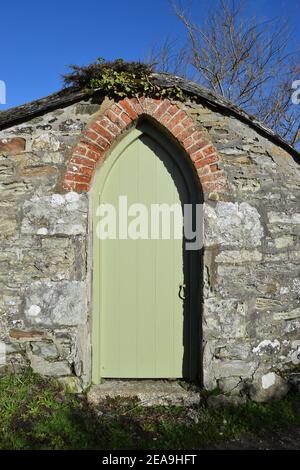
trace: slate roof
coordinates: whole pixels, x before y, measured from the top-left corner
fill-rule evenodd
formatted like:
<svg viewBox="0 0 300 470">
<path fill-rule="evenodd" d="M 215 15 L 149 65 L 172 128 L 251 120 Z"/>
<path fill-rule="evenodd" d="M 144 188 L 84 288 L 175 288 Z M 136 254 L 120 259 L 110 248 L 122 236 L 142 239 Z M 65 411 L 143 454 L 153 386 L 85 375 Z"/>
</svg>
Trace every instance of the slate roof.
<svg viewBox="0 0 300 470">
<path fill-rule="evenodd" d="M 152 76 L 154 82 L 163 87 L 167 87 L 176 85 L 189 94 L 196 95 L 200 103 L 205 105 L 220 113 L 233 116 L 256 130 L 262 135 L 268 138 L 295 156 L 299 158 L 300 154 L 295 148 L 282 138 L 251 115 L 241 109 L 228 100 L 214 93 L 210 90 L 193 82 L 174 75 L 163 73 L 154 73 Z M 0 130 L 25 122 L 35 117 L 55 109 L 67 106 L 73 103 L 89 98 L 84 91 L 73 87 L 69 87 L 45 97 L 7 110 L 0 111 Z"/>
</svg>

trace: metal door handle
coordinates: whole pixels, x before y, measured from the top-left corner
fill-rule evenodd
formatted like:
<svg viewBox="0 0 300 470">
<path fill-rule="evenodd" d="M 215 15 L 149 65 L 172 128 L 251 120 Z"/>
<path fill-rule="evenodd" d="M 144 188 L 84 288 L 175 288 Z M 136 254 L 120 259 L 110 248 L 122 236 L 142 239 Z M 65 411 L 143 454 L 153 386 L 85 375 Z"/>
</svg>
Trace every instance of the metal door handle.
<svg viewBox="0 0 300 470">
<path fill-rule="evenodd" d="M 186 291 L 186 284 L 180 284 L 179 287 L 179 297 L 183 300 L 185 300 L 187 298 Z"/>
</svg>

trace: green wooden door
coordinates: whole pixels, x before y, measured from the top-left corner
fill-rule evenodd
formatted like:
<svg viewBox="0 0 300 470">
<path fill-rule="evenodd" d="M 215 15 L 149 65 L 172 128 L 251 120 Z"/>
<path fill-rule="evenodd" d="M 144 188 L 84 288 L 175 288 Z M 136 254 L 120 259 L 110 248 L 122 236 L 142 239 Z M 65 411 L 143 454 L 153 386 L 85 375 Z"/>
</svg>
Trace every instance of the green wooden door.
<svg viewBox="0 0 300 470">
<path fill-rule="evenodd" d="M 127 196 L 128 209 L 131 204 L 141 203 L 151 212 L 151 204 L 179 205 L 181 224 L 182 216 L 180 191 L 186 191 L 182 176 L 174 160 L 159 143 L 140 131 L 134 130 L 117 147 L 107 159 L 96 178 L 93 191 L 94 217 L 94 274 L 93 371 L 94 382 L 98 382 L 100 378 L 178 378 L 183 376 L 184 334 L 183 301 L 179 295 L 179 285 L 184 283 L 182 230 L 179 239 L 175 238 L 172 224 L 169 239 L 130 239 L 119 239 L 119 220 L 117 220 L 117 239 L 98 240 L 95 229 L 97 221 L 96 208 L 99 204 L 112 204 L 117 210 L 119 205 L 119 196 Z M 153 226 L 149 217 L 149 236 Z M 129 216 L 128 223 L 134 218 Z"/>
</svg>

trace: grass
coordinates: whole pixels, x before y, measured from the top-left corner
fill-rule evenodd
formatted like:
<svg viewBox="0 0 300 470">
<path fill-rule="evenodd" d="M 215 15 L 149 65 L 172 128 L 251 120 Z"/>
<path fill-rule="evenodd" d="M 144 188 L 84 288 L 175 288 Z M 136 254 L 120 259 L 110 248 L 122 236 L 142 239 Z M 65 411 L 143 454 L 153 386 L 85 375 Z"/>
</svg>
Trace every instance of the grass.
<svg viewBox="0 0 300 470">
<path fill-rule="evenodd" d="M 300 395 L 291 395 L 279 401 L 264 405 L 249 402 L 238 407 L 212 409 L 203 405 L 189 410 L 179 407 L 161 407 L 143 408 L 134 400 L 125 402 L 120 399 L 107 400 L 96 414 L 89 406 L 84 397 L 77 397 L 67 394 L 54 382 L 27 372 L 20 376 L 8 376 L 0 379 L 0 449 L 159 449 L 199 449 L 213 444 L 225 442 L 238 437 L 243 433 L 256 433 L 262 431 L 281 429 L 300 425 Z"/>
</svg>

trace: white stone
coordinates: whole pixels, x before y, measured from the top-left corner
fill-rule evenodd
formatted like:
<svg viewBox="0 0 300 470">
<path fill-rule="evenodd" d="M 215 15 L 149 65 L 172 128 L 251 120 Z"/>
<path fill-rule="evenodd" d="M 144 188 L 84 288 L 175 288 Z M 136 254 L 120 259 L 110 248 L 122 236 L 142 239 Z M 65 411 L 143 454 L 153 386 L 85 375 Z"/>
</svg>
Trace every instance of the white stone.
<svg viewBox="0 0 300 470">
<path fill-rule="evenodd" d="M 48 229 L 46 228 L 40 228 L 37 232 L 38 235 L 47 235 L 48 233 Z"/>
<path fill-rule="evenodd" d="M 86 195 L 78 195 L 79 198 L 77 202 L 66 202 L 62 195 L 56 194 L 51 196 L 34 197 L 30 200 L 24 202 L 23 209 L 23 219 L 21 228 L 21 232 L 27 235 L 32 234 L 36 234 L 41 227 L 41 223 L 47 225 L 48 231 L 48 235 L 76 235 L 85 234 L 87 229 L 87 224 L 88 204 Z"/>
<path fill-rule="evenodd" d="M 278 352 L 280 349 L 280 343 L 276 338 L 274 341 L 268 340 L 264 340 L 258 344 L 258 346 L 253 348 L 252 351 L 254 353 L 258 355 L 262 355 L 269 352 Z"/>
<path fill-rule="evenodd" d="M 258 369 L 252 378 L 252 383 L 249 390 L 251 399 L 259 403 L 265 403 L 274 400 L 283 398 L 288 392 L 289 386 L 286 380 L 274 372 L 264 370 L 263 372 Z"/>
<path fill-rule="evenodd" d="M 41 311 L 41 308 L 37 305 L 32 305 L 28 310 L 28 315 L 32 316 L 30 317 L 35 317 L 39 315 Z"/>
<path fill-rule="evenodd" d="M 55 325 L 64 326 L 72 326 L 84 324 L 87 316 L 87 296 L 85 282 L 75 281 L 45 282 L 36 281 L 29 286 L 25 291 L 26 311 L 27 321 L 34 325 L 38 324 L 46 326 L 51 326 Z M 41 309 L 38 304 L 42 306 Z"/>
<path fill-rule="evenodd" d="M 260 221 L 260 215 L 255 207 L 245 203 L 218 202 L 214 208 L 207 204 L 204 205 L 205 223 L 205 246 L 222 245 L 228 246 L 251 247 L 255 247 L 261 245 L 261 240 L 264 234 L 263 228 Z"/>
<path fill-rule="evenodd" d="M 263 389 L 267 389 L 271 387 L 271 386 L 275 384 L 276 380 L 276 378 L 275 373 L 271 372 L 262 376 L 261 380 L 262 382 L 262 387 Z"/>
<path fill-rule="evenodd" d="M 65 196 L 65 198 L 67 202 L 71 203 L 79 201 L 79 194 L 75 192 L 68 192 Z"/>
<path fill-rule="evenodd" d="M 65 203 L 65 199 L 62 195 L 58 194 L 53 194 L 51 198 L 51 204 L 52 206 L 56 206 L 63 205 Z"/>
<path fill-rule="evenodd" d="M 287 214 L 282 212 L 269 212 L 268 214 L 268 218 L 270 222 L 270 223 L 287 224 L 300 224 L 300 213 Z"/>
<path fill-rule="evenodd" d="M 289 288 L 287 287 L 281 287 L 280 289 L 280 293 L 281 295 L 288 294 L 289 292 Z"/>
<path fill-rule="evenodd" d="M 274 240 L 276 248 L 279 249 L 285 248 L 293 245 L 295 241 L 295 237 L 294 237 L 290 235 L 287 235 L 277 238 Z"/>
</svg>

